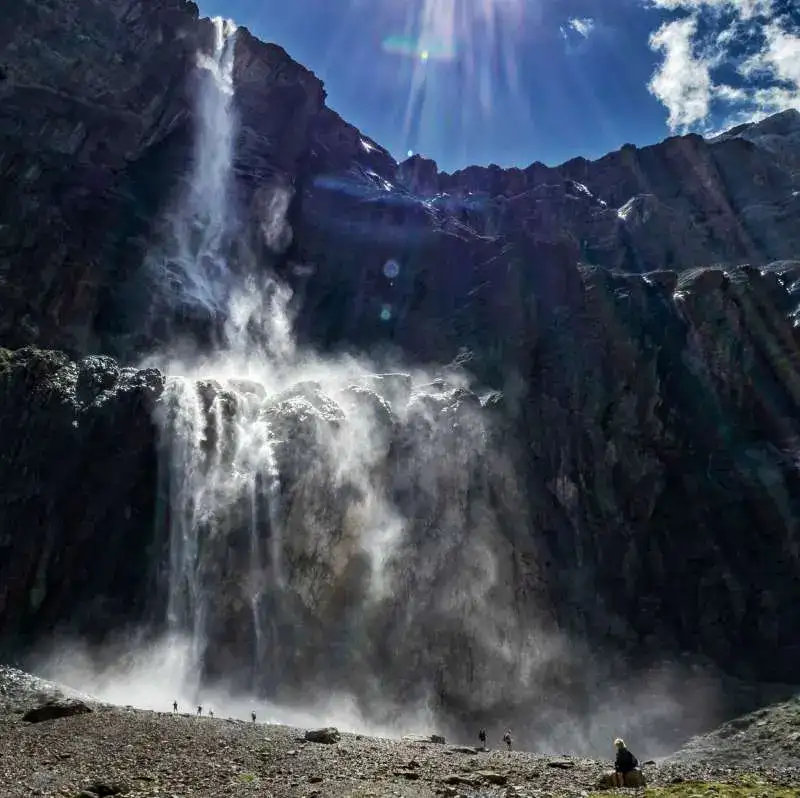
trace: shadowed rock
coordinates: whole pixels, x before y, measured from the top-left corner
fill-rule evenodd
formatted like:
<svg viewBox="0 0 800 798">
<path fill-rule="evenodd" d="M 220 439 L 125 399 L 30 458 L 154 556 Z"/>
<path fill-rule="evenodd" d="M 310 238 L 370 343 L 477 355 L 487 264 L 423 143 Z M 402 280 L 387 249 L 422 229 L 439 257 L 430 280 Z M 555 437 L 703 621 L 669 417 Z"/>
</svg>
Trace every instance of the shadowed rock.
<svg viewBox="0 0 800 798">
<path fill-rule="evenodd" d="M 25 712 L 22 718 L 25 722 L 36 723 L 63 718 L 94 712 L 89 706 L 80 701 L 68 699 L 51 699 L 40 705 Z"/>
<path fill-rule="evenodd" d="M 304 739 L 309 742 L 327 744 L 333 744 L 339 742 L 341 736 L 338 730 L 332 726 L 318 729 L 305 731 Z"/>
</svg>

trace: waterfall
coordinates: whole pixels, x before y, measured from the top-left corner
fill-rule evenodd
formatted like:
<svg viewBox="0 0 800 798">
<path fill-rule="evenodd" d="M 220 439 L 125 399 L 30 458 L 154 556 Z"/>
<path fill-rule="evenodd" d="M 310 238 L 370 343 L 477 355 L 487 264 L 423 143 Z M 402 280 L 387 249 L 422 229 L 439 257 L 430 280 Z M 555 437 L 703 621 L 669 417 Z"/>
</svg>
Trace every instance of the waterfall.
<svg viewBox="0 0 800 798">
<path fill-rule="evenodd" d="M 168 427 L 171 431 L 169 517 L 170 532 L 169 541 L 169 583 L 167 617 L 170 628 L 190 633 L 192 641 L 198 641 L 203 623 L 200 611 L 198 572 L 199 556 L 197 534 L 197 491 L 195 487 L 200 478 L 201 461 L 200 456 L 205 433 L 205 420 L 199 397 L 195 392 L 193 383 L 177 379 L 169 384 L 169 398 L 165 404 Z M 197 660 L 197 651 L 192 656 Z"/>
<path fill-rule="evenodd" d="M 191 669 L 196 674 L 233 680 L 251 692 L 293 704 L 316 704 L 333 694 L 355 696 L 364 712 L 387 719 L 399 707 L 416 709 L 450 691 L 462 705 L 498 703 L 529 680 L 539 663 L 548 668 L 556 649 L 527 634 L 514 607 L 514 555 L 508 541 L 514 498 L 507 489 L 509 468 L 496 451 L 480 402 L 461 376 L 434 380 L 426 373 L 377 374 L 365 358 L 332 358 L 299 348 L 293 336 L 289 289 L 230 246 L 236 221 L 231 193 L 236 122 L 233 86 L 235 26 L 216 19 L 214 52 L 197 59 L 204 78 L 198 97 L 196 150 L 183 198 L 169 217 L 167 241 L 149 260 L 176 291 L 176 302 L 200 301 L 223 321 L 216 351 L 186 358 L 165 350 L 150 362 L 166 371 L 167 383 L 157 416 L 161 431 L 165 502 L 168 508 L 167 620 L 172 636 L 189 640 Z"/>
<path fill-rule="evenodd" d="M 168 217 L 168 234 L 163 246 L 150 261 L 150 269 L 161 273 L 160 287 L 168 289 L 176 301 L 197 304 L 211 311 L 220 311 L 224 307 L 231 280 L 227 258 L 231 235 L 230 194 L 236 123 L 232 105 L 234 93 L 233 78 L 236 32 L 236 25 L 230 20 L 212 19 L 214 33 L 213 48 L 211 54 L 199 53 L 197 58 L 200 80 L 196 113 L 197 131 L 195 141 L 193 162 L 180 203 Z"/>
<path fill-rule="evenodd" d="M 276 585 L 281 583 L 280 540 L 274 503 L 279 499 L 278 479 L 268 423 L 253 416 L 256 411 L 247 395 L 235 395 L 236 408 L 224 401 L 233 395 L 170 373 L 162 411 L 169 471 L 168 501 L 170 505 L 168 623 L 173 632 L 190 636 L 193 661 L 200 663 L 205 643 L 208 591 L 204 583 L 204 552 L 213 542 L 208 539 L 226 532 L 224 517 L 242 493 L 248 497 L 250 509 L 250 567 L 247 575 L 253 626 L 256 631 L 256 663 L 263 659 L 263 638 L 259 616 L 266 568 L 258 533 L 261 496 L 265 494 L 270 525 L 270 574 Z M 197 107 L 197 131 L 193 163 L 181 201 L 169 216 L 169 233 L 165 246 L 152 260 L 167 276 L 182 301 L 193 300 L 216 312 L 224 309 L 231 283 L 227 259 L 231 222 L 229 206 L 236 118 L 232 107 L 236 25 L 231 21 L 213 18 L 213 52 L 197 54 L 201 78 Z"/>
</svg>

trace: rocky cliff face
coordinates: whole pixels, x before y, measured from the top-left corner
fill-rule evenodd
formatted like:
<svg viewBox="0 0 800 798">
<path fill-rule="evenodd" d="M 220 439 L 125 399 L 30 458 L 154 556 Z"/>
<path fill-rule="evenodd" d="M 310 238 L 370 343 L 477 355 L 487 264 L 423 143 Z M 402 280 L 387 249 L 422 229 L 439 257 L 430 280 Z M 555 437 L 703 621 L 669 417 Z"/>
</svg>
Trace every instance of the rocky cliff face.
<svg viewBox="0 0 800 798">
<path fill-rule="evenodd" d="M 315 339 L 373 341 L 382 303 L 390 302 L 403 346 L 418 347 L 407 319 L 459 311 L 507 242 L 564 247 L 572 260 L 641 273 L 664 268 L 680 271 L 716 263 L 757 265 L 796 257 L 799 244 L 795 221 L 800 210 L 799 113 L 791 111 L 709 141 L 690 135 L 640 149 L 628 146 L 593 163 L 580 158 L 552 169 L 537 162 L 525 169 L 471 168 L 449 175 L 417 156 L 401 164 L 326 107 L 322 82 L 275 46 L 261 43 L 244 31 L 239 32 L 235 70 L 238 129 L 236 156 L 238 202 L 250 220 L 250 243 L 263 259 L 285 250 L 289 240 L 275 241 L 270 216 L 293 196 L 289 217 L 295 236 L 283 263 L 286 275 L 315 273 L 312 281 L 293 280 L 305 296 L 306 320 Z M 128 286 L 192 157 L 191 107 L 196 85 L 196 53 L 210 48 L 213 31 L 193 3 L 174 0 L 47 5 L 24 0 L 7 21 L 0 41 L 2 170 L 0 246 L 1 336 L 6 345 L 53 345 L 77 352 L 111 348 L 122 354 L 149 346 Z M 464 284 L 448 306 L 427 307 L 425 295 L 442 296 L 454 280 Z M 380 270 L 387 258 L 398 259 L 403 272 L 390 291 Z M 343 312 L 335 294 L 357 298 Z"/>
<path fill-rule="evenodd" d="M 397 351 L 418 362 L 459 360 L 503 396 L 484 400 L 496 446 L 517 487 L 482 485 L 496 521 L 515 624 L 546 605 L 553 624 L 594 644 L 625 650 L 633 662 L 686 651 L 757 678 L 792 679 L 800 640 L 798 430 L 800 384 L 794 291 L 800 260 L 800 114 L 789 112 L 709 141 L 690 135 L 640 149 L 628 146 L 593 163 L 579 158 L 559 167 L 471 168 L 449 176 L 419 157 L 400 164 L 325 106 L 322 84 L 280 50 L 241 31 L 233 76 L 239 126 L 235 150 L 236 202 L 244 219 L 240 244 L 291 282 L 301 303 L 297 332 L 318 346 Z M 165 544 L 155 521 L 164 505 L 152 411 L 163 404 L 160 372 L 129 369 L 89 353 L 112 353 L 125 364 L 167 334 L 145 323 L 150 299 L 134 291 L 139 268 L 192 158 L 196 51 L 208 48 L 214 30 L 183 0 L 86 0 L 66 5 L 19 2 L 0 35 L 0 343 L 15 350 L 0 360 L 0 542 L 0 616 L 5 640 L 24 641 L 65 622 L 98 636 L 148 616 L 150 596 L 158 595 Z M 305 506 L 334 537 L 346 524 L 346 506 L 315 507 L 306 481 L 314 449 L 302 424 L 337 425 L 336 409 L 313 397 L 302 404 L 266 408 L 303 444 L 284 454 L 284 524 L 299 530 Z M 458 654 L 436 687 L 452 706 L 471 712 L 482 671 L 465 672 L 461 637 L 450 648 Z M 360 582 L 340 572 L 342 548 L 334 546 L 323 566 L 343 579 L 326 582 L 329 624 L 347 626 L 341 597 Z M 219 634 L 250 611 L 232 583 L 230 599 L 210 621 Z M 216 321 L 177 306 L 172 322 L 202 337 Z M 477 397 L 466 394 L 435 401 L 428 418 L 449 419 Z M 309 625 L 321 586 L 307 576 L 296 615 Z M 388 635 L 371 656 L 391 656 L 403 629 L 382 616 L 373 622 Z M 429 526 L 441 525 L 445 508 L 434 502 L 418 513 Z M 229 655 L 256 643 L 247 635 L 230 641 Z M 305 640 L 316 663 L 327 637 Z M 423 661 L 406 663 L 408 678 L 428 673 Z M 282 207 L 289 225 L 276 234 L 275 211 Z M 355 666 L 343 653 L 336 673 Z"/>
<path fill-rule="evenodd" d="M 157 465 L 155 428 L 150 414 L 163 388 L 163 377 L 156 371 L 121 368 L 109 358 L 89 356 L 77 364 L 61 353 L 22 348 L 14 352 L 0 349 L 0 428 L 4 442 L 0 470 L 3 491 L 0 547 L 3 576 L 0 607 L 7 652 L 35 641 L 44 628 L 69 620 L 75 630 L 91 638 L 96 630 L 106 634 L 144 616 L 154 535 L 141 533 L 152 527 L 157 509 L 153 488 Z"/>
</svg>

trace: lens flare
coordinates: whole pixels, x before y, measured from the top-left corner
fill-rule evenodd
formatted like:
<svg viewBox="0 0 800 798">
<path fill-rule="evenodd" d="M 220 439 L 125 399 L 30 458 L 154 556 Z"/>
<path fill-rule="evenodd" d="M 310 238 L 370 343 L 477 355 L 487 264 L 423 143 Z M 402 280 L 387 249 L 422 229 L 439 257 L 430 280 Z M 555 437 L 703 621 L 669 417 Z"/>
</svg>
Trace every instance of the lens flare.
<svg viewBox="0 0 800 798">
<path fill-rule="evenodd" d="M 369 5 L 376 24 L 381 28 L 382 48 L 385 53 L 401 57 L 407 63 L 398 66 L 398 78 L 408 82 L 408 94 L 403 123 L 404 138 L 409 154 L 423 149 L 429 133 L 441 128 L 443 103 L 457 92 L 461 100 L 455 119 L 450 119 L 447 124 L 457 133 L 465 131 L 475 124 L 475 108 L 479 118 L 488 118 L 493 110 L 493 100 L 499 93 L 510 94 L 521 104 L 527 103 L 520 86 L 517 64 L 521 41 L 520 35 L 527 21 L 538 14 L 538 0 L 412 0 L 402 3 L 405 17 L 398 26 L 398 4 L 392 0 L 384 0 L 376 15 L 374 5 Z M 353 0 L 360 5 L 367 0 Z"/>
<path fill-rule="evenodd" d="M 400 266 L 397 261 L 393 259 L 389 259 L 384 265 L 383 270 L 385 276 L 391 280 L 397 277 L 400 271 Z"/>
</svg>

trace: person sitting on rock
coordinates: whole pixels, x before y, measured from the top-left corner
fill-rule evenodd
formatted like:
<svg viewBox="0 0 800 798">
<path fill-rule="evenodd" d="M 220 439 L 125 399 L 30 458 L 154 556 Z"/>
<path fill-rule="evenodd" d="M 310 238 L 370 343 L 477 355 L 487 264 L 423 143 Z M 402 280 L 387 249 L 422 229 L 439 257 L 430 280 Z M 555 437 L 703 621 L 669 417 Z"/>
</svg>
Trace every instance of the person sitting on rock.
<svg viewBox="0 0 800 798">
<path fill-rule="evenodd" d="M 507 729 L 503 736 L 503 740 L 506 744 L 509 751 L 511 751 L 512 745 L 512 736 L 510 730 Z"/>
<path fill-rule="evenodd" d="M 615 782 L 618 787 L 624 787 L 626 774 L 635 770 L 638 766 L 638 761 L 631 751 L 627 748 L 623 739 L 617 738 L 614 743 L 616 749 L 615 770 Z"/>
<path fill-rule="evenodd" d="M 486 744 L 487 734 L 485 729 L 481 728 L 479 732 L 479 740 L 482 746 L 485 750 Z"/>
</svg>

